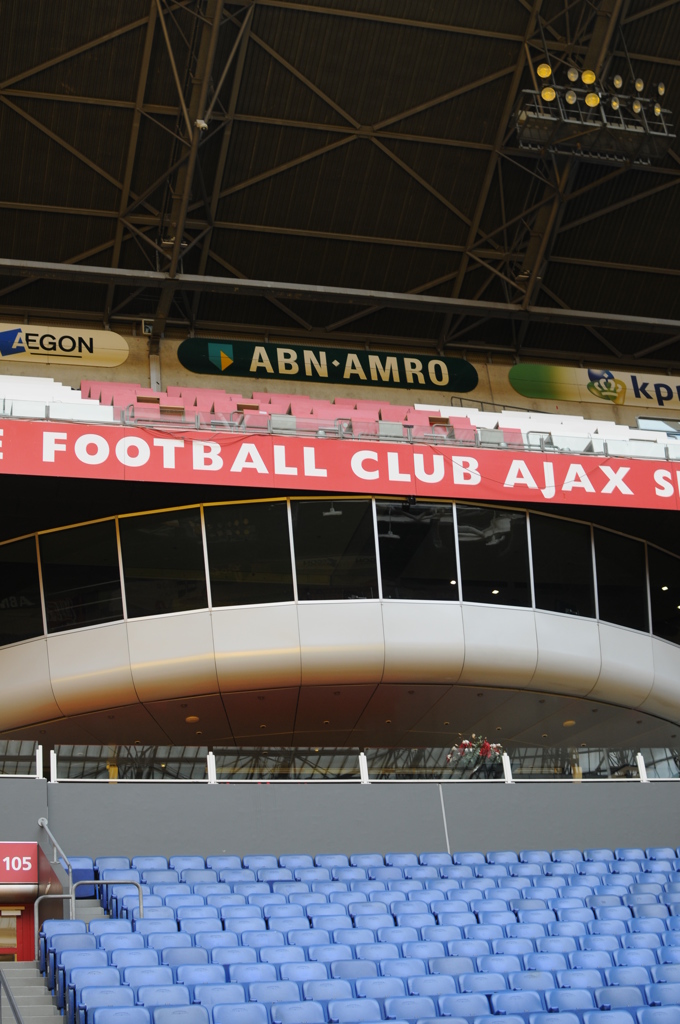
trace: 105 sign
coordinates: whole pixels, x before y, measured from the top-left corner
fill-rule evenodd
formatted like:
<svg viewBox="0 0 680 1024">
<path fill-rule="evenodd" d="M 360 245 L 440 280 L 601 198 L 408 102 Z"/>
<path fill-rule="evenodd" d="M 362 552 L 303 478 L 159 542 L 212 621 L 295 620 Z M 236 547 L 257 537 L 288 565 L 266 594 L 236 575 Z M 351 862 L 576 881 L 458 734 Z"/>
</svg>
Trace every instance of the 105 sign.
<svg viewBox="0 0 680 1024">
<path fill-rule="evenodd" d="M 15 842 L 0 842 L 0 884 L 33 883 L 38 882 L 38 866 L 37 843 Z"/>
</svg>

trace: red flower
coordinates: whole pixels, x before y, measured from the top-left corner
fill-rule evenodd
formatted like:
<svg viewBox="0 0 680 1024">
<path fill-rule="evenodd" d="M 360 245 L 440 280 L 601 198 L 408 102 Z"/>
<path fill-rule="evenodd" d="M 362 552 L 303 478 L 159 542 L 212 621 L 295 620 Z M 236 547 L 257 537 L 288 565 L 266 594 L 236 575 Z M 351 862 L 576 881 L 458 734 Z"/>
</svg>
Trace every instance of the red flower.
<svg viewBox="0 0 680 1024">
<path fill-rule="evenodd" d="M 489 742 L 485 739 L 480 747 L 479 754 L 481 758 L 488 758 L 491 752 L 491 746 Z"/>
</svg>

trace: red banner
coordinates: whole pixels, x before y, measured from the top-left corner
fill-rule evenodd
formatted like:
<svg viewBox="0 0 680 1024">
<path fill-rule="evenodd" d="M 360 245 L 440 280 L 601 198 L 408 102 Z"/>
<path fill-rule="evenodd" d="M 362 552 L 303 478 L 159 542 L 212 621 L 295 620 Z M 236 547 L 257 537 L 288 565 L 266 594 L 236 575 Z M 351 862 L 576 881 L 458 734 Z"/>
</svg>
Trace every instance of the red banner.
<svg viewBox="0 0 680 1024">
<path fill-rule="evenodd" d="M 376 440 L 347 440 L 169 430 L 152 428 L 6 420 L 0 430 L 0 473 L 26 475 L 256 487 L 281 491 L 359 493 L 478 500 L 671 509 L 680 509 L 680 464 L 661 461 L 612 458 L 575 454 L 558 454 L 418 444 L 393 444 Z"/>
<path fill-rule="evenodd" d="M 38 867 L 37 844 L 29 842 L 0 842 L 0 884 L 34 884 L 38 882 Z"/>
</svg>

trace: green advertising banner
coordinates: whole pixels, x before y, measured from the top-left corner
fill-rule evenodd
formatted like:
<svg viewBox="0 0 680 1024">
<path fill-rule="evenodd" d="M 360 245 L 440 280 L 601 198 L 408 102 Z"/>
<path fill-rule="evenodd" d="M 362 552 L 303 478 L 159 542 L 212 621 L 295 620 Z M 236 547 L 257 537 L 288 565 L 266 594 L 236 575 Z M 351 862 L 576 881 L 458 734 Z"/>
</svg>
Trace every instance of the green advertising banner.
<svg viewBox="0 0 680 1024">
<path fill-rule="evenodd" d="M 282 344 L 265 344 L 242 340 L 225 341 L 203 338 L 188 338 L 179 345 L 177 356 L 182 366 L 193 373 L 225 377 L 286 380 L 336 384 L 395 387 L 428 391 L 436 390 L 466 393 L 474 390 L 479 381 L 475 367 L 464 359 L 365 351 Z"/>
<path fill-rule="evenodd" d="M 578 368 L 538 364 L 521 363 L 512 367 L 509 372 L 509 381 L 514 390 L 522 396 L 535 399 L 632 406 L 641 409 L 667 408 L 676 410 L 680 409 L 680 379 L 657 374 L 649 371 L 635 374 L 620 370 Z"/>
</svg>

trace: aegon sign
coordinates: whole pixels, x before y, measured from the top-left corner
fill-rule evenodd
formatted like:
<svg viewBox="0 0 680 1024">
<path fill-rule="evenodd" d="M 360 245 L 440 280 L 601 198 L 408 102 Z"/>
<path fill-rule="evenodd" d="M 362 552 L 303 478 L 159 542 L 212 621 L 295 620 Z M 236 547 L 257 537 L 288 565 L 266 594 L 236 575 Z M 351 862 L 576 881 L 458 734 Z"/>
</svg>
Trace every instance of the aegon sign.
<svg viewBox="0 0 680 1024">
<path fill-rule="evenodd" d="M 0 324 L 0 365 L 15 362 L 27 362 L 69 365 L 74 363 L 102 367 L 114 367 L 120 365 L 129 357 L 129 347 L 124 338 L 114 332 L 85 329 L 78 327 L 58 327 Z"/>
<path fill-rule="evenodd" d="M 206 484 L 308 492 L 357 493 L 506 502 L 552 503 L 612 507 L 680 509 L 680 465 L 669 462 L 485 449 L 476 449 L 284 436 L 165 431 L 161 429 L 5 420 L 0 431 L 0 474 Z"/>
<path fill-rule="evenodd" d="M 474 390 L 478 383 L 477 371 L 467 360 L 398 353 L 373 352 L 281 344 L 263 344 L 240 340 L 223 341 L 203 338 L 188 338 L 180 344 L 177 355 L 182 366 L 194 373 L 230 377 L 289 380 L 341 384 L 396 387 L 409 389 L 466 393 Z"/>
</svg>

